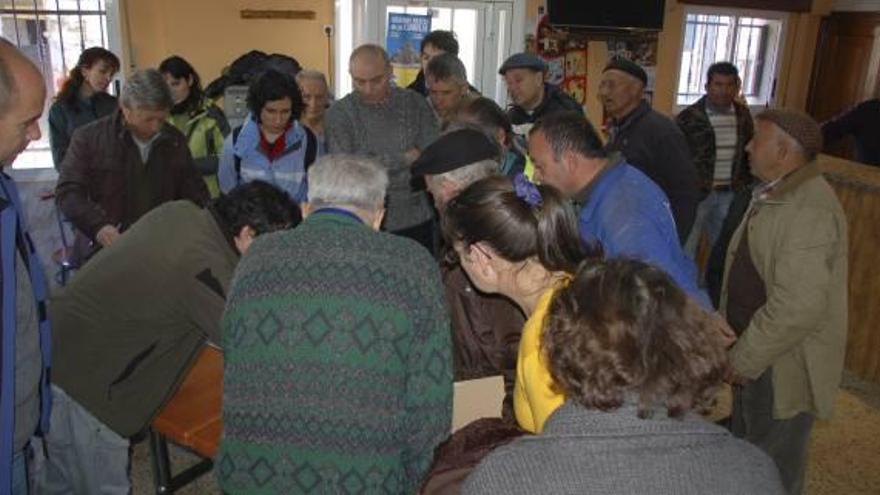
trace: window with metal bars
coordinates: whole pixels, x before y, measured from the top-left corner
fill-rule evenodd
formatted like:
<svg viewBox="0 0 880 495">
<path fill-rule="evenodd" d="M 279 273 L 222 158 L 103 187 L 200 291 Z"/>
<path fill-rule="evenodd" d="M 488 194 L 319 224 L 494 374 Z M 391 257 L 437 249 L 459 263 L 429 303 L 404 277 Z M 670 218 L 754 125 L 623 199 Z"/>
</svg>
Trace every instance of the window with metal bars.
<svg viewBox="0 0 880 495">
<path fill-rule="evenodd" d="M 71 68 L 75 67 L 80 53 L 86 48 L 94 46 L 110 47 L 108 31 L 106 0 L 3 0 L 0 4 L 0 35 L 19 47 L 21 51 L 33 61 L 43 74 L 47 90 L 46 110 L 40 121 L 41 139 L 30 144 L 27 150 L 20 155 L 12 166 L 17 169 L 45 168 L 53 166 L 49 145 L 47 116 L 48 110 Z"/>
<path fill-rule="evenodd" d="M 688 11 L 685 17 L 682 53 L 676 103 L 681 106 L 691 104 L 705 93 L 706 71 L 714 62 L 729 61 L 738 67 L 742 83 L 742 92 L 749 105 L 755 106 L 768 105 L 773 97 L 776 65 L 781 44 L 784 15 L 767 12 L 756 18 L 753 13 L 746 14 L 739 11 L 700 10 L 694 9 Z"/>
</svg>

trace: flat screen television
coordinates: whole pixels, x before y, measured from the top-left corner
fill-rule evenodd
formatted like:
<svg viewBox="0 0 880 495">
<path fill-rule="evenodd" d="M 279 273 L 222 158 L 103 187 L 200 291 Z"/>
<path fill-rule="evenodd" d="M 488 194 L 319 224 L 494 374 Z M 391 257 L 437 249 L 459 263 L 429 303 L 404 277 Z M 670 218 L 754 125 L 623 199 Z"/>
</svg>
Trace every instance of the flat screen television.
<svg viewBox="0 0 880 495">
<path fill-rule="evenodd" d="M 606 31 L 627 30 L 662 30 L 664 14 L 665 0 L 547 0 L 547 11 L 551 25 Z"/>
</svg>

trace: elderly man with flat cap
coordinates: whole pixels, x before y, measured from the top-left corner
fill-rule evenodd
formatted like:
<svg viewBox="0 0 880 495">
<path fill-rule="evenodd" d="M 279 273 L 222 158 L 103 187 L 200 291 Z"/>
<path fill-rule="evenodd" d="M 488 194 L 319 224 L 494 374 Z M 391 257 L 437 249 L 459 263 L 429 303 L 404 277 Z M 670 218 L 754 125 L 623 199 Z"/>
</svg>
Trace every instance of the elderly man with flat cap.
<svg viewBox="0 0 880 495">
<path fill-rule="evenodd" d="M 729 244 L 720 309 L 739 338 L 730 350 L 734 387 L 732 432 L 764 449 L 778 465 L 783 483 L 789 494 L 802 493 L 811 428 L 815 417 L 827 418 L 831 415 L 842 371 L 847 327 L 847 220 L 834 192 L 824 178 L 814 159 L 822 146 L 822 133 L 816 121 L 802 113 L 783 110 L 767 110 L 756 117 L 755 134 L 747 147 L 753 174 L 762 182 L 754 192 L 748 211 Z"/>
<path fill-rule="evenodd" d="M 699 177 L 684 135 L 672 119 L 655 111 L 643 97 L 648 78 L 644 70 L 637 63 L 618 57 L 611 60 L 604 68 L 598 95 L 606 113 L 611 120 L 609 140 L 606 147 L 609 152 L 622 152 L 628 162 L 642 171 L 660 187 L 669 199 L 680 242 L 685 243 L 695 219 L 697 207 L 701 198 Z"/>
<path fill-rule="evenodd" d="M 514 133 L 524 139 L 528 138 L 529 131 L 534 123 L 542 117 L 558 112 L 575 110 L 583 113 L 583 107 L 569 95 L 555 86 L 546 82 L 547 64 L 540 58 L 535 55 L 526 53 L 518 53 L 509 57 L 499 69 L 499 73 L 504 79 L 511 102 L 508 114 L 513 126 Z"/>
<path fill-rule="evenodd" d="M 512 394 L 515 375 L 517 353 L 524 317 L 519 309 L 508 299 L 478 292 L 458 264 L 444 262 L 441 267 L 447 300 L 451 318 L 454 374 L 455 380 L 466 380 L 502 374 L 505 382 L 504 416 L 512 419 Z M 425 149 L 413 168 L 413 175 L 424 175 L 427 187 L 441 216 L 447 203 L 472 183 L 484 178 L 500 174 L 500 146 L 481 132 L 470 128 L 458 128 L 445 134 Z"/>
</svg>

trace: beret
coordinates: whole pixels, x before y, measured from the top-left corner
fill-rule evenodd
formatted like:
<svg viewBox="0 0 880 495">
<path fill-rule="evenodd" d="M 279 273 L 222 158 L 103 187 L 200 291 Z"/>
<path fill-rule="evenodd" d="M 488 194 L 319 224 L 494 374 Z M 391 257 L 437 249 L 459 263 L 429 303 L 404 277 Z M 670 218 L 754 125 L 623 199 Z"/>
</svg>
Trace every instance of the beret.
<svg viewBox="0 0 880 495">
<path fill-rule="evenodd" d="M 441 174 L 487 159 L 497 159 L 499 154 L 499 146 L 491 139 L 482 132 L 472 129 L 459 129 L 442 135 L 423 150 L 418 159 L 412 164 L 412 176 L 433 175 Z"/>
<path fill-rule="evenodd" d="M 618 70 L 626 73 L 642 81 L 643 85 L 647 85 L 648 78 L 646 73 L 640 65 L 628 59 L 621 57 L 615 57 L 609 61 L 603 70 L 603 73 L 609 70 Z"/>
<path fill-rule="evenodd" d="M 797 141 L 798 141 L 807 153 L 809 157 L 813 157 L 822 150 L 823 144 L 823 137 L 821 129 L 818 123 L 810 116 L 802 112 L 792 110 L 778 109 L 767 109 L 757 115 L 756 119 L 772 122 Z"/>
</svg>

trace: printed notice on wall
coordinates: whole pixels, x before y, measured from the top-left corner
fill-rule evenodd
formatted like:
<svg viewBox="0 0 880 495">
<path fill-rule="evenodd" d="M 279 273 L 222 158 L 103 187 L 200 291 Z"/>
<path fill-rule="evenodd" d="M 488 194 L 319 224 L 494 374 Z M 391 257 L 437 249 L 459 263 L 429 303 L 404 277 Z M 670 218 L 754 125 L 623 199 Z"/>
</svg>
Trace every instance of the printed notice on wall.
<svg viewBox="0 0 880 495">
<path fill-rule="evenodd" d="M 421 41 L 431 30 L 431 23 L 432 17 L 428 15 L 421 15 L 389 13 L 386 43 L 386 48 L 391 60 L 396 84 L 401 87 L 405 87 L 415 80 L 420 68 L 420 49 Z"/>
</svg>

